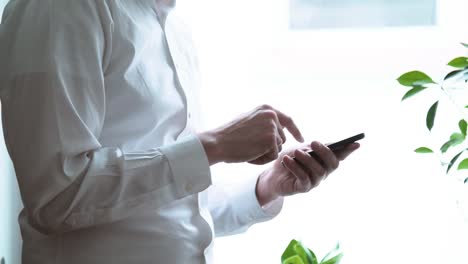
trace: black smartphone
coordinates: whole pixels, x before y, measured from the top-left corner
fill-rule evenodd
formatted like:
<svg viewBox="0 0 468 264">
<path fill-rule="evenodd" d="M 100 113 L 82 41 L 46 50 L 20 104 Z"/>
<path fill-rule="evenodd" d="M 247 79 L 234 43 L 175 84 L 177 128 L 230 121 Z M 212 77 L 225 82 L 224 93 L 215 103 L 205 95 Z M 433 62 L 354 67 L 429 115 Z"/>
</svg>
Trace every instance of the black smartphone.
<svg viewBox="0 0 468 264">
<path fill-rule="evenodd" d="M 344 148 L 348 145 L 364 138 L 365 136 L 364 132 L 351 137 L 341 140 L 331 144 L 328 144 L 327 147 L 331 150 L 335 152 L 336 151 L 338 151 Z M 318 161 L 323 165 L 323 162 L 317 155 L 314 151 L 309 151 L 308 154 L 310 155 Z M 295 157 L 294 160 L 296 160 L 297 161 Z"/>
</svg>

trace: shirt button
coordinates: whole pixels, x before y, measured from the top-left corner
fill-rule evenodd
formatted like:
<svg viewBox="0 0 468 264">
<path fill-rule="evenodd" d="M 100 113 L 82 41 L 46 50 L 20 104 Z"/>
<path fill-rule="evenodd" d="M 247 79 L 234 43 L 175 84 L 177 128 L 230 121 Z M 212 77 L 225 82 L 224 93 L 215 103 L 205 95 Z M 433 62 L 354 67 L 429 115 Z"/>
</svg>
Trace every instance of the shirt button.
<svg viewBox="0 0 468 264">
<path fill-rule="evenodd" d="M 193 188 L 192 184 L 191 183 L 187 183 L 189 184 L 186 184 L 185 189 L 187 192 L 191 192 Z"/>
</svg>

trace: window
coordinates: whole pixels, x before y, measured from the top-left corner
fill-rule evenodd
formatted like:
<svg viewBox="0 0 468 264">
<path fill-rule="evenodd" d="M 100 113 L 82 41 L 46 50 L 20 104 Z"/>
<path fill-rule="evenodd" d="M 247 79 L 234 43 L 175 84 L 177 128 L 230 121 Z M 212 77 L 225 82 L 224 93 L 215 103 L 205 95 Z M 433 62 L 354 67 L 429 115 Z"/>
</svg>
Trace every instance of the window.
<svg viewBox="0 0 468 264">
<path fill-rule="evenodd" d="M 290 27 L 294 29 L 338 28 L 349 27 L 353 28 L 370 27 L 420 26 L 434 25 L 436 21 L 436 0 L 414 0 L 410 1 L 400 0 L 290 0 Z"/>
</svg>

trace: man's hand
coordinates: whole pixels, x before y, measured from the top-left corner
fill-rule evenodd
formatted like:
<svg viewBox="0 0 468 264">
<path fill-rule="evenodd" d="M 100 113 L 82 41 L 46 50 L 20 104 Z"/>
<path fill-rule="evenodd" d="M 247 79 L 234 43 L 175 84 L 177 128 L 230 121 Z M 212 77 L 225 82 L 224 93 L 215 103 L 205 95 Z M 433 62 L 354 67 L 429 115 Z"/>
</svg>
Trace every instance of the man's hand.
<svg viewBox="0 0 468 264">
<path fill-rule="evenodd" d="M 338 168 L 339 162 L 343 160 L 354 151 L 360 147 L 359 143 L 353 143 L 349 145 L 335 154 L 326 146 L 318 142 L 313 142 L 310 146 L 304 146 L 298 149 L 289 150 L 282 153 L 279 158 L 275 161 L 271 167 L 261 174 L 258 180 L 256 188 L 257 197 L 261 205 L 265 205 L 269 202 L 274 200 L 279 197 L 307 192 L 319 185 L 321 181 L 327 177 L 331 173 Z M 316 153 L 323 163 L 323 165 L 312 157 L 307 153 L 311 149 Z M 295 157 L 298 161 L 297 163 L 292 157 Z"/>
<path fill-rule="evenodd" d="M 283 129 L 286 128 L 294 137 L 298 141 L 303 142 L 304 140 L 298 128 L 290 117 L 268 105 L 263 105 L 227 124 L 215 130 L 202 133 L 198 135 L 205 149 L 210 165 L 220 162 L 234 163 L 235 162 L 249 162 L 255 164 L 264 164 L 277 159 L 282 149 L 282 146 L 286 139 Z"/>
</svg>

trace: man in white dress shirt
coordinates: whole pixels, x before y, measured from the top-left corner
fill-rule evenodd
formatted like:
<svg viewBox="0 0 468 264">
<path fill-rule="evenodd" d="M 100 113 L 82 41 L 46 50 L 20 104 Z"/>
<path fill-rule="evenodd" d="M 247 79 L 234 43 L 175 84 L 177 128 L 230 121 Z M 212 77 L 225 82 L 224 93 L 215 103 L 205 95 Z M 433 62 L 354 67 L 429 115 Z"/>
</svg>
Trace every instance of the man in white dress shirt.
<svg viewBox="0 0 468 264">
<path fill-rule="evenodd" d="M 303 141 L 301 134 L 290 117 L 267 105 L 259 107 L 212 131 L 198 132 L 193 129 L 197 114 L 194 101 L 198 87 L 198 72 L 189 34 L 170 12 L 176 1 L 134 0 L 12 0 L 6 7 L 0 30 L 0 90 L 5 138 L 9 152 L 14 164 L 24 206 L 19 218 L 23 241 L 23 264 L 178 263 L 212 263 L 212 244 L 215 237 L 242 232 L 254 223 L 269 220 L 280 212 L 284 196 L 309 191 L 338 166 L 340 160 L 359 147 L 357 142 L 336 155 L 321 143 L 301 144 L 296 150 L 280 153 L 285 140 L 284 127 L 299 141 Z M 227 188 L 212 185 L 210 166 L 219 162 L 264 164 L 272 161 L 272 165 L 254 181 Z M 323 165 L 303 151 L 309 147 L 318 153 Z"/>
</svg>

